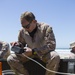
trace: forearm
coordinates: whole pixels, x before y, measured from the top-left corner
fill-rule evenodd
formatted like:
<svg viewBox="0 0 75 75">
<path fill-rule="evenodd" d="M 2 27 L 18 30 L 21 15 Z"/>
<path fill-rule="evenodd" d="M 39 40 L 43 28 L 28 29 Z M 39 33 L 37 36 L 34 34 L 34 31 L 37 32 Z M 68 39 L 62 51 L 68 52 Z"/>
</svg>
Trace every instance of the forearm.
<svg viewBox="0 0 75 75">
<path fill-rule="evenodd" d="M 22 32 L 20 30 L 18 37 L 18 42 L 21 43 L 24 48 L 26 44 L 25 40 L 22 35 Z"/>
<path fill-rule="evenodd" d="M 50 51 L 55 50 L 56 44 L 49 44 L 45 45 L 39 48 L 34 48 L 33 51 L 41 54 L 44 54 Z"/>
<path fill-rule="evenodd" d="M 44 41 L 45 41 L 44 45 L 40 46 L 42 47 L 36 48 L 33 50 L 41 54 L 44 54 L 50 51 L 51 50 L 55 50 L 56 46 L 56 41 L 52 28 L 49 27 L 45 30 L 47 31 L 43 34 L 45 34 L 44 37 Z"/>
</svg>

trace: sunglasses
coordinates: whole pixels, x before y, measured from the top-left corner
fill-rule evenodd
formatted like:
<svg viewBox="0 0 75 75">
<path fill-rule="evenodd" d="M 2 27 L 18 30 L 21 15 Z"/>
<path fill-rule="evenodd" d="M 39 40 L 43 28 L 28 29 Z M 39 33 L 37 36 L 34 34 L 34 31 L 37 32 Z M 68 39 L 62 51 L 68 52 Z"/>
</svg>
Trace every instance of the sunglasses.
<svg viewBox="0 0 75 75">
<path fill-rule="evenodd" d="M 21 27 L 28 29 L 30 28 L 30 27 L 30 23 L 24 26 Z"/>
</svg>

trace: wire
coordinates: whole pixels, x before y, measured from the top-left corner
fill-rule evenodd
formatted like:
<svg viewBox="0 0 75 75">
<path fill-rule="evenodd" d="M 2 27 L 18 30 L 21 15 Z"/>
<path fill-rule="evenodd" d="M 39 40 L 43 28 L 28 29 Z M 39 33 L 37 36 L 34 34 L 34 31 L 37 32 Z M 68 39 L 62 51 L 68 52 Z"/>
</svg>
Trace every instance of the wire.
<svg viewBox="0 0 75 75">
<path fill-rule="evenodd" d="M 48 69 L 41 64 L 35 60 L 29 57 L 23 53 L 22 53 L 25 57 L 32 61 L 33 61 L 39 65 L 46 70 L 50 72 L 51 72 L 64 75 L 75 75 L 75 74 L 71 73 L 66 73 L 53 71 Z"/>
</svg>

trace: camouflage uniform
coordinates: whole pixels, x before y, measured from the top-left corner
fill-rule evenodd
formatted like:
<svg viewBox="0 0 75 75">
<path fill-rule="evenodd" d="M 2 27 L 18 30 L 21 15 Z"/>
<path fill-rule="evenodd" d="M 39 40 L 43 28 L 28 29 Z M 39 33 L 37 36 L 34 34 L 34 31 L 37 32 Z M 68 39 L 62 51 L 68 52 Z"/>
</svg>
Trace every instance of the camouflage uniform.
<svg viewBox="0 0 75 75">
<path fill-rule="evenodd" d="M 71 52 L 69 55 L 69 59 L 75 59 L 75 54 Z"/>
<path fill-rule="evenodd" d="M 55 37 L 53 32 L 52 27 L 51 27 L 48 25 L 44 23 L 37 23 L 37 29 L 36 33 L 35 33 L 33 38 L 31 38 L 29 34 L 25 29 L 21 29 L 19 33 L 18 41 L 25 45 L 25 44 L 29 45 L 27 46 L 30 47 L 30 48 L 35 50 L 36 54 L 32 55 L 31 58 L 35 57 L 39 58 L 46 63 L 48 64 L 46 64 L 46 68 L 47 68 L 51 70 L 56 71 L 58 70 L 58 67 L 60 59 L 59 54 L 58 56 L 57 52 L 54 51 L 56 46 L 56 42 Z M 15 55 L 17 54 L 13 54 L 9 56 L 7 60 L 12 69 L 16 72 L 17 75 L 21 75 L 21 74 L 25 75 L 29 75 L 28 74 L 27 70 L 23 67 L 22 62 L 25 62 L 29 60 L 30 59 L 25 58 L 22 54 Z M 45 75 L 55 75 L 55 73 L 49 72 L 47 70 Z"/>
<path fill-rule="evenodd" d="M 1 58 L 6 59 L 10 53 L 9 44 L 5 42 L 1 41 L 0 42 L 0 60 Z"/>
<path fill-rule="evenodd" d="M 70 42 L 70 46 L 71 50 L 69 56 L 70 59 L 75 59 L 75 42 L 72 42 L 71 44 Z"/>
</svg>

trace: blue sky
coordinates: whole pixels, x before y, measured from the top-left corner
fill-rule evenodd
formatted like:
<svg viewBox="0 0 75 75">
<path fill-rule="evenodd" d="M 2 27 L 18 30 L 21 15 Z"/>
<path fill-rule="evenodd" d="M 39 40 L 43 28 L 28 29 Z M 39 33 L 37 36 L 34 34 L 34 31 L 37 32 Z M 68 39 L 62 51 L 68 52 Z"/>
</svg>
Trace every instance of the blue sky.
<svg viewBox="0 0 75 75">
<path fill-rule="evenodd" d="M 39 22 L 43 22 L 47 23 L 53 27 L 54 33 L 56 38 L 57 46 L 56 44 L 57 49 L 59 47 L 68 47 L 69 49 L 69 44 L 74 41 L 75 41 L 75 0 L 0 0 L 0 40 L 1 40 L 5 41 L 9 43 L 13 41 L 17 41 L 17 39 L 18 33 L 21 27 L 20 21 L 20 17 L 21 13 L 26 11 L 30 11 L 34 13 L 36 17 L 36 20 Z"/>
</svg>

